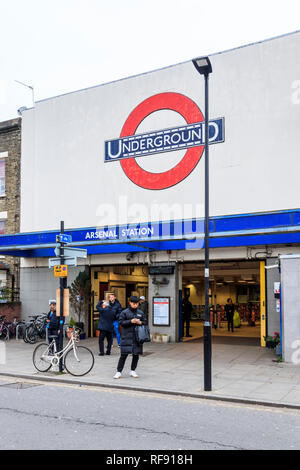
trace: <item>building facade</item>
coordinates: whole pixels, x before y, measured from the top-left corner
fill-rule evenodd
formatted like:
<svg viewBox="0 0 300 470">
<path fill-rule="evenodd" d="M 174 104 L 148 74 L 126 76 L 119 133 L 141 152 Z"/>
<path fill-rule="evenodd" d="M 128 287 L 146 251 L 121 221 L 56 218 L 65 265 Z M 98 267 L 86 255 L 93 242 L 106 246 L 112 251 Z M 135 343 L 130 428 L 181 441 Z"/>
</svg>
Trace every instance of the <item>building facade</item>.
<svg viewBox="0 0 300 470">
<path fill-rule="evenodd" d="M 21 119 L 18 118 L 0 123 L 0 235 L 20 233 L 20 172 L 21 150 Z M 0 298 L 2 302 L 9 301 L 19 301 L 19 267 L 20 263 L 19 258 L 10 256 L 1 255 L 0 262 L 0 287 L 1 293 Z"/>
<path fill-rule="evenodd" d="M 57 284 L 48 265 L 48 258 L 53 257 L 60 221 L 64 221 L 67 233 L 72 236 L 72 246 L 87 248 L 88 257 L 69 270 L 71 282 L 81 270 L 89 271 L 91 282 L 91 310 L 88 322 L 89 334 L 94 335 L 95 303 L 111 290 L 116 291 L 125 308 L 130 293 L 144 295 L 149 300 L 149 322 L 152 333 L 168 334 L 172 342 L 182 339 L 182 297 L 188 295 L 194 306 L 194 324 L 203 318 L 204 286 L 204 82 L 189 61 L 171 67 L 41 101 L 23 113 L 22 130 L 21 213 L 20 234 L 2 238 L 1 252 L 21 257 L 21 297 L 24 316 L 46 310 L 48 298 L 53 298 Z M 266 335 L 280 329 L 283 316 L 274 287 L 282 279 L 277 264 L 280 255 L 300 254 L 300 197 L 298 189 L 300 134 L 300 81 L 296 59 L 300 51 L 300 32 L 209 56 L 214 70 L 210 77 L 210 105 L 209 128 L 210 156 L 210 289 L 213 323 L 221 328 L 227 298 L 233 299 L 245 328 L 256 332 L 262 346 Z"/>
</svg>

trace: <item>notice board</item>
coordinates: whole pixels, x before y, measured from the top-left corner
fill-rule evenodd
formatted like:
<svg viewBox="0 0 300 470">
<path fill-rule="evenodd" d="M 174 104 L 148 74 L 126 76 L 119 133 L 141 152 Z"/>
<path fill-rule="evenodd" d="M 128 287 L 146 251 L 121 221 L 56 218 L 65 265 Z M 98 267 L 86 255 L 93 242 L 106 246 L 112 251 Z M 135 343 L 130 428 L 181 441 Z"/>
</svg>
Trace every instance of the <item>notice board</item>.
<svg viewBox="0 0 300 470">
<path fill-rule="evenodd" d="M 155 296 L 157 297 L 153 297 L 153 326 L 170 326 L 170 297 L 159 297 Z"/>
</svg>

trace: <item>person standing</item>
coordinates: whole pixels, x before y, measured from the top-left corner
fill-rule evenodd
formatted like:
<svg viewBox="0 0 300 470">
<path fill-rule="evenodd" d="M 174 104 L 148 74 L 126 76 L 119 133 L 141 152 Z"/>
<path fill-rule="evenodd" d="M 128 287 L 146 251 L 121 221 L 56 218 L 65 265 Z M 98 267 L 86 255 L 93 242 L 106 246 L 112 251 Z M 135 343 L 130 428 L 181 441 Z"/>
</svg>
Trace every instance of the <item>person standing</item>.
<svg viewBox="0 0 300 470">
<path fill-rule="evenodd" d="M 111 293 L 108 297 L 109 301 L 109 304 L 112 310 L 114 311 L 115 315 L 115 319 L 113 323 L 112 340 L 112 345 L 113 343 L 113 336 L 115 332 L 115 334 L 117 339 L 118 347 L 120 347 L 120 340 L 119 321 L 119 317 L 122 310 L 122 307 L 115 294 Z"/>
<path fill-rule="evenodd" d="M 228 325 L 228 330 L 229 332 L 231 328 L 231 330 L 233 333 L 234 331 L 233 319 L 234 315 L 234 306 L 231 298 L 229 298 L 227 299 L 227 303 L 225 306 L 225 311 L 227 319 Z"/>
<path fill-rule="evenodd" d="M 98 330 L 100 330 L 99 341 L 99 356 L 104 356 L 104 339 L 107 338 L 107 346 L 106 355 L 111 355 L 112 337 L 113 327 L 113 323 L 115 319 L 115 313 L 108 302 L 104 301 L 99 301 L 96 307 L 100 314 L 98 326 Z"/>
<path fill-rule="evenodd" d="M 121 312 L 119 319 L 120 325 L 122 326 L 121 343 L 121 353 L 118 364 L 116 373 L 114 376 L 115 380 L 121 378 L 123 369 L 128 355 L 132 353 L 132 358 L 130 376 L 135 378 L 139 377 L 135 371 L 138 363 L 139 355 L 143 353 L 143 345 L 137 343 L 135 331 L 136 325 L 146 325 L 146 320 L 145 315 L 139 308 L 139 298 L 136 296 L 131 296 L 129 300 L 129 307 Z"/>
<path fill-rule="evenodd" d="M 51 339 L 50 336 L 57 336 L 55 339 L 56 346 L 56 350 L 59 351 L 59 339 L 60 329 L 63 328 L 64 320 L 64 316 L 62 321 L 61 319 L 60 321 L 60 317 L 56 315 L 56 301 L 52 300 L 50 304 L 50 311 L 48 312 L 46 321 L 47 325 L 46 327 L 48 330 L 48 337 L 49 345 L 52 341 L 52 337 Z"/>
<path fill-rule="evenodd" d="M 184 333 L 184 324 L 186 328 L 186 332 L 185 336 L 187 337 L 191 337 L 193 336 L 189 334 L 190 326 L 190 324 L 191 316 L 193 308 L 192 304 L 189 300 L 189 297 L 187 296 L 183 299 L 182 303 L 183 309 L 183 335 Z"/>
<path fill-rule="evenodd" d="M 141 296 L 140 299 L 139 309 L 144 313 L 147 323 L 148 325 L 148 302 L 145 298 L 145 296 Z"/>
</svg>

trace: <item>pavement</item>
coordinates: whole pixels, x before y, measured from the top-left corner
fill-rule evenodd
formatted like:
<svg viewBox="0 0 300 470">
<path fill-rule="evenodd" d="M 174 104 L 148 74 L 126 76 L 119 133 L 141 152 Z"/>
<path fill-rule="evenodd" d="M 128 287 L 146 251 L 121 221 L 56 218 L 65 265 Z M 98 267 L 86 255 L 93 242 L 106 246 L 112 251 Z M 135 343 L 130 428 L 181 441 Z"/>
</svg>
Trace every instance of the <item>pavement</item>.
<svg viewBox="0 0 300 470">
<path fill-rule="evenodd" d="M 75 377 L 65 373 L 61 374 L 54 372 L 40 373 L 33 367 L 32 354 L 36 345 L 27 344 L 20 340 L 13 339 L 5 342 L 6 360 L 4 364 L 0 364 L 0 375 L 30 380 L 54 381 L 87 385 L 181 395 L 218 400 L 223 400 L 300 409 L 300 365 L 280 363 L 274 351 L 259 346 L 257 338 L 241 338 L 213 337 L 212 354 L 212 392 L 204 392 L 203 365 L 203 339 L 199 339 L 180 343 L 148 343 L 144 345 L 144 354 L 140 359 L 137 370 L 140 378 L 133 378 L 129 376 L 131 357 L 127 358 L 122 378 L 117 380 L 112 378 L 115 373 L 120 351 L 115 342 L 111 355 L 102 357 L 98 356 L 98 338 L 82 340 L 80 344 L 90 348 L 95 353 L 95 365 L 90 373 L 82 377 Z"/>
</svg>

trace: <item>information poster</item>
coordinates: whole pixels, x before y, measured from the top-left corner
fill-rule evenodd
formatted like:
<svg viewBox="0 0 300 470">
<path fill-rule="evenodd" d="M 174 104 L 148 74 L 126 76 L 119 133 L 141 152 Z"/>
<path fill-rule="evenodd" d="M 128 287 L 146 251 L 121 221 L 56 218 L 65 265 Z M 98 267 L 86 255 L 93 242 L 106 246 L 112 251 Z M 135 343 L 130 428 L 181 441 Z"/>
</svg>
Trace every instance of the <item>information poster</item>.
<svg viewBox="0 0 300 470">
<path fill-rule="evenodd" d="M 170 297 L 153 297 L 153 325 L 156 326 L 169 326 L 170 324 Z"/>
</svg>

